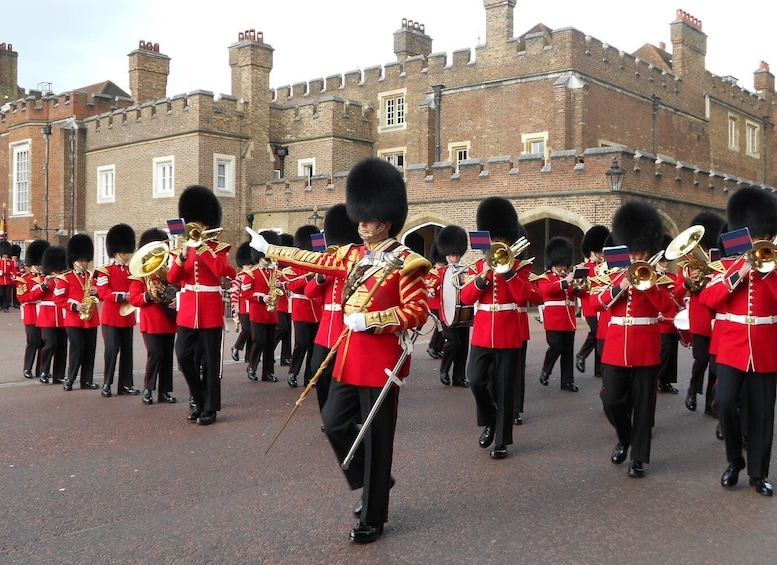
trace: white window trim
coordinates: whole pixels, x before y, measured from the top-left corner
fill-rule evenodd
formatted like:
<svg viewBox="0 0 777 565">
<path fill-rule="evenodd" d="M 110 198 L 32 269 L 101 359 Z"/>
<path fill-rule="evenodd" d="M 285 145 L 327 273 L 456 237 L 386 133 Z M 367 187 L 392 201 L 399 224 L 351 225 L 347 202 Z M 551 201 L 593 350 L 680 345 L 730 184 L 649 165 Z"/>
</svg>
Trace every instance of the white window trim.
<svg viewBox="0 0 777 565">
<path fill-rule="evenodd" d="M 94 267 L 96 268 L 107 264 L 111 261 L 107 255 L 105 242 L 107 234 L 107 230 L 100 230 L 94 232 L 93 242 L 94 240 Z"/>
<path fill-rule="evenodd" d="M 458 151 L 463 149 L 467 151 L 467 158 L 471 157 L 470 156 L 471 150 L 471 141 L 462 141 L 458 142 L 448 143 L 448 149 L 449 161 L 453 162 L 455 166 L 455 172 L 459 173 L 459 161 L 457 157 Z"/>
<path fill-rule="evenodd" d="M 548 131 L 544 131 L 540 132 L 534 132 L 521 135 L 522 149 L 521 154 L 527 154 L 532 153 L 527 150 L 527 145 L 532 142 L 542 140 L 544 145 L 544 149 L 543 153 L 546 160 L 548 157 Z"/>
<path fill-rule="evenodd" d="M 752 157 L 760 158 L 761 144 L 761 128 L 759 124 L 750 120 L 746 120 L 746 155 Z M 751 128 L 755 130 L 756 134 L 756 150 L 751 152 L 750 134 Z"/>
<path fill-rule="evenodd" d="M 14 143 L 8 145 L 11 153 L 11 193 L 12 199 L 11 216 L 16 217 L 21 217 L 32 216 L 32 146 L 30 138 Z M 27 193 L 26 210 L 22 211 L 19 210 L 16 186 L 17 182 L 16 155 L 22 151 L 26 151 L 28 155 L 27 166 Z"/>
<path fill-rule="evenodd" d="M 301 159 L 297 161 L 297 169 L 299 177 L 305 177 L 305 167 L 310 165 L 311 169 L 311 177 L 316 175 L 316 158 L 309 158 L 305 159 Z M 310 179 L 307 180 L 310 181 Z"/>
<path fill-rule="evenodd" d="M 387 160 L 388 156 L 401 154 L 403 158 L 403 165 L 399 169 L 403 171 L 406 165 L 407 147 L 395 147 L 378 151 L 377 155 L 380 159 Z"/>
<path fill-rule="evenodd" d="M 379 104 L 378 115 L 378 133 L 406 130 L 408 121 L 407 116 L 408 103 L 407 96 L 407 88 L 378 93 Z M 386 125 L 386 100 L 397 98 L 401 96 L 404 100 L 403 120 L 401 124 Z"/>
<path fill-rule="evenodd" d="M 221 154 L 215 153 L 213 157 L 213 185 L 215 193 L 221 196 L 229 196 L 234 197 L 236 193 L 236 157 L 232 155 Z M 225 164 L 227 176 L 226 181 L 226 188 L 218 188 L 218 164 Z"/>
<path fill-rule="evenodd" d="M 152 184 L 153 188 L 152 195 L 153 198 L 171 198 L 175 196 L 175 156 L 165 156 L 161 157 L 153 158 L 152 163 L 153 173 Z M 161 168 L 167 165 L 171 165 L 171 189 L 164 191 L 160 189 L 160 184 L 162 180 L 160 173 Z"/>
<path fill-rule="evenodd" d="M 115 165 L 108 165 L 97 167 L 96 171 L 97 175 L 97 204 L 106 203 L 111 203 L 115 202 L 116 186 L 116 182 Z M 103 174 L 111 171 L 113 178 L 113 194 L 107 197 L 103 192 Z"/>
<path fill-rule="evenodd" d="M 735 151 L 739 151 L 740 140 L 739 137 L 739 129 L 740 125 L 738 117 L 732 114 L 728 114 L 727 119 L 727 145 L 729 150 Z M 732 137 L 732 124 L 734 125 L 733 136 L 733 140 Z"/>
</svg>

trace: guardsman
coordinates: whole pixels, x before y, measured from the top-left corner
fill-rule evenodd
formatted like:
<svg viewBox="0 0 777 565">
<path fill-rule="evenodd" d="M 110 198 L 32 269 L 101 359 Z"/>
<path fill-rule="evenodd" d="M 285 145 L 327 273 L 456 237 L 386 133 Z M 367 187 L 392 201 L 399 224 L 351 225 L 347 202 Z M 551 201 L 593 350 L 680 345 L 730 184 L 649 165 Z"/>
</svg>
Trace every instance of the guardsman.
<svg viewBox="0 0 777 565">
<path fill-rule="evenodd" d="M 244 359 L 247 363 L 252 347 L 251 328 L 249 314 L 249 302 L 250 298 L 246 293 L 250 288 L 253 278 L 254 261 L 252 257 L 252 251 L 248 241 L 239 244 L 235 254 L 235 261 L 239 270 L 232 283 L 230 294 L 233 320 L 237 316 L 239 331 L 235 342 L 231 349 L 231 356 L 234 361 L 239 361 L 240 353 L 245 347 Z"/>
<path fill-rule="evenodd" d="M 442 281 L 440 272 L 446 265 L 445 257 L 440 255 L 436 240 L 430 247 L 430 260 L 432 267 L 429 272 L 426 279 L 429 306 L 431 314 L 440 320 L 440 298 Z M 427 348 L 427 354 L 434 359 L 441 359 L 444 342 L 444 337 L 442 331 L 435 326 Z"/>
<path fill-rule="evenodd" d="M 175 347 L 178 364 L 189 386 L 193 409 L 186 420 L 202 425 L 209 425 L 216 421 L 217 413 L 221 408 L 221 393 L 222 347 L 224 324 L 224 304 L 221 294 L 223 277 L 233 279 L 236 274 L 235 268 L 229 264 L 228 253 L 230 246 L 204 234 L 207 230 L 218 229 L 221 223 L 222 212 L 219 200 L 209 188 L 199 185 L 193 185 L 186 188 L 180 196 L 178 204 L 179 217 L 195 227 L 172 264 L 168 273 L 168 282 L 181 285 L 180 299 L 177 320 L 178 327 Z M 202 371 L 198 360 L 202 358 Z"/>
<path fill-rule="evenodd" d="M 37 239 L 28 244 L 25 255 L 25 274 L 16 279 L 17 291 L 17 296 L 20 302 L 22 320 L 25 327 L 26 341 L 23 370 L 23 377 L 30 379 L 40 374 L 41 352 L 43 345 L 40 328 L 36 325 L 38 301 L 30 299 L 30 292 L 35 286 L 43 282 L 41 275 L 41 265 L 43 253 L 50 245 L 47 240 Z"/>
<path fill-rule="evenodd" d="M 65 311 L 54 301 L 54 294 L 57 278 L 68 270 L 67 261 L 67 252 L 65 247 L 56 245 L 47 247 L 42 255 L 41 274 L 41 282 L 34 285 L 29 292 L 30 300 L 39 302 L 36 323 L 40 329 L 44 344 L 40 354 L 41 358 L 39 379 L 41 383 L 50 384 L 64 383 L 67 360 L 67 335 L 65 325 Z"/>
<path fill-rule="evenodd" d="M 6 241 L 0 241 L 0 309 L 5 313 L 9 312 L 12 295 L 14 272 L 14 263 L 11 258 L 11 244 Z"/>
<path fill-rule="evenodd" d="M 276 326 L 275 346 L 281 345 L 280 357 L 280 361 L 279 365 L 288 367 L 291 365 L 292 345 L 291 300 L 289 296 L 289 292 L 284 289 L 285 280 L 285 276 L 280 276 L 281 287 L 284 292 L 279 298 L 277 311 L 278 315 L 278 322 Z M 281 246 L 294 246 L 294 235 L 287 233 L 280 233 Z M 278 264 L 278 268 L 282 270 L 287 266 L 282 264 Z"/>
<path fill-rule="evenodd" d="M 349 218 L 358 224 L 363 245 L 343 245 L 333 254 L 270 246 L 257 234 L 253 235 L 252 247 L 283 263 L 346 279 L 343 301 L 344 323 L 348 330 L 337 351 L 331 389 L 322 414 L 325 431 L 340 464 L 344 460 L 355 441 L 357 433 L 354 423 L 368 414 L 387 383 L 386 368 L 391 372 L 407 352 L 399 338 L 406 331 L 422 327 L 428 318 L 425 276 L 430 266 L 428 261 L 395 240 L 403 226 L 408 213 L 407 194 L 403 178 L 397 168 L 381 158 L 368 158 L 357 163 L 350 171 L 346 181 L 346 207 Z M 388 517 L 389 491 L 394 482 L 391 471 L 399 389 L 396 384 L 391 384 L 344 475 L 352 489 L 364 488 L 358 524 L 350 531 L 349 539 L 356 543 L 371 543 L 380 537 Z M 396 371 L 395 378 L 405 378 L 410 371 L 409 355 Z"/>
<path fill-rule="evenodd" d="M 248 378 L 254 382 L 258 381 L 257 371 L 260 358 L 262 362 L 261 380 L 268 382 L 277 382 L 274 372 L 274 362 L 275 336 L 278 317 L 277 312 L 279 296 L 284 292 L 279 285 L 279 268 L 276 264 L 269 261 L 259 252 L 251 249 L 254 267 L 247 278 L 244 286 L 249 306 L 249 320 L 252 339 L 252 346 L 249 357 Z M 266 240 L 275 244 L 280 244 L 280 235 L 271 230 L 265 230 L 261 233 Z"/>
<path fill-rule="evenodd" d="M 585 360 L 594 351 L 594 377 L 601 377 L 601 361 L 599 348 L 597 348 L 597 338 L 599 317 L 597 312 L 591 309 L 589 300 L 582 298 L 581 303 L 582 314 L 589 327 L 589 331 L 575 358 L 575 366 L 579 372 L 584 373 L 586 369 Z M 603 252 L 604 242 L 611 231 L 604 225 L 593 225 L 585 234 L 581 243 L 581 250 L 585 259 L 583 266 L 589 269 L 589 281 L 594 280 L 597 275 L 597 267 L 602 264 L 604 260 Z"/>
</svg>

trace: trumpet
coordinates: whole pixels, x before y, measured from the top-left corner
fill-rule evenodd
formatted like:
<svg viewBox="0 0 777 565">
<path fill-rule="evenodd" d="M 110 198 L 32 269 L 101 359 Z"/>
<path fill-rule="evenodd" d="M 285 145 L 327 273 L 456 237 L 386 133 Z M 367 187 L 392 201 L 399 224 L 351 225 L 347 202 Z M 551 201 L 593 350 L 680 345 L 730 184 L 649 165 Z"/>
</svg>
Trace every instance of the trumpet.
<svg viewBox="0 0 777 565">
<path fill-rule="evenodd" d="M 753 243 L 753 247 L 745 255 L 746 259 L 752 266 L 755 270 L 763 274 L 769 273 L 774 270 L 777 263 L 777 238 L 770 240 L 759 240 Z"/>
<path fill-rule="evenodd" d="M 711 274 L 713 270 L 710 265 L 710 259 L 706 252 L 701 248 L 700 243 L 705 233 L 705 228 L 700 225 L 694 225 L 685 230 L 673 239 L 667 247 L 664 255 L 667 260 L 671 261 L 682 258 L 684 259 L 683 272 L 691 290 L 696 292 L 702 288 L 706 276 Z M 700 273 L 700 277 L 691 277 L 690 272 L 697 269 Z"/>
<path fill-rule="evenodd" d="M 206 230 L 204 225 L 198 222 L 190 222 L 185 225 L 185 244 L 187 247 L 196 248 L 201 246 L 202 244 L 217 238 L 220 233 L 223 229 L 222 227 L 207 229 Z"/>
<path fill-rule="evenodd" d="M 664 255 L 663 249 L 646 261 L 635 261 L 630 265 L 626 271 L 626 276 L 630 284 L 638 290 L 643 291 L 650 289 L 655 285 L 658 277 L 655 267 Z"/>
</svg>

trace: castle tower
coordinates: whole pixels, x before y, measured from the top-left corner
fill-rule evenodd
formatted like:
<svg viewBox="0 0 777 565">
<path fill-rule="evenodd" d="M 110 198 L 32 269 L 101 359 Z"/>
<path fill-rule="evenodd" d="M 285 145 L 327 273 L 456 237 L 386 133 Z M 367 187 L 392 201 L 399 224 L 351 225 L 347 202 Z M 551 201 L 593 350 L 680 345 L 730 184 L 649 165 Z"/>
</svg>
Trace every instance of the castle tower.
<svg viewBox="0 0 777 565">
<path fill-rule="evenodd" d="M 139 48 L 129 54 L 129 74 L 131 95 L 136 103 L 143 103 L 166 98 L 167 79 L 169 75 L 170 58 L 159 52 L 159 43 L 151 44 L 150 42 L 140 41 Z"/>
<path fill-rule="evenodd" d="M 702 21 L 679 9 L 676 11 L 677 19 L 670 24 L 670 34 L 673 47 L 672 64 L 674 73 L 679 77 L 687 81 L 703 85 L 706 70 L 705 61 L 707 49 L 706 44 L 707 36 L 702 31 Z"/>
<path fill-rule="evenodd" d="M 403 18 L 402 23 L 402 27 L 394 33 L 394 51 L 399 62 L 404 62 L 408 57 L 419 56 L 428 57 L 432 51 L 432 38 L 425 34 L 425 25 Z"/>
<path fill-rule="evenodd" d="M 0 105 L 9 100 L 15 100 L 19 98 L 19 90 L 17 82 L 18 78 L 18 53 L 13 51 L 12 44 L 0 43 Z"/>
</svg>

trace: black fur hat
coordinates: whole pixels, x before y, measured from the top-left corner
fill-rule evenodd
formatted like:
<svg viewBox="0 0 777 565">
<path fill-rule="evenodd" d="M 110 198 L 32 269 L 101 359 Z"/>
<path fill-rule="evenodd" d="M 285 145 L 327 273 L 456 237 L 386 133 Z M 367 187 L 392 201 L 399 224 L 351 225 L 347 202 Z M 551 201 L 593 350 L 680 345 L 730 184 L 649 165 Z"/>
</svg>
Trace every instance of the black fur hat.
<svg viewBox="0 0 777 565">
<path fill-rule="evenodd" d="M 0 244 L 0 256 L 8 255 L 10 256 L 11 249 L 11 245 L 9 242 L 5 241 L 1 241 Z"/>
<path fill-rule="evenodd" d="M 292 234 L 286 233 L 281 233 L 280 236 L 280 245 L 288 247 L 290 247 L 294 246 L 294 237 Z"/>
<path fill-rule="evenodd" d="M 320 229 L 313 225 L 303 225 L 296 230 L 294 236 L 294 246 L 300 249 L 310 251 L 314 250 L 309 236 L 320 233 Z"/>
<path fill-rule="evenodd" d="M 128 224 L 121 223 L 111 227 L 107 233 L 105 242 L 106 252 L 109 257 L 113 257 L 117 253 L 132 253 L 135 249 L 135 232 Z"/>
<path fill-rule="evenodd" d="M 151 228 L 144 231 L 141 235 L 138 244 L 138 248 L 142 247 L 147 244 L 151 242 L 162 241 L 166 241 L 169 237 L 166 232 L 158 228 Z"/>
<path fill-rule="evenodd" d="M 689 221 L 689 227 L 696 225 L 700 225 L 705 228 L 705 233 L 700 242 L 701 246 L 707 250 L 711 248 L 716 247 L 721 228 L 725 221 L 720 215 L 710 212 L 701 212 Z"/>
<path fill-rule="evenodd" d="M 603 248 L 605 239 L 610 234 L 610 229 L 603 225 L 594 225 L 585 233 L 581 243 L 581 250 L 585 259 L 589 259 L 591 252 L 601 252 Z"/>
<path fill-rule="evenodd" d="M 510 201 L 502 197 L 492 196 L 481 201 L 477 209 L 476 218 L 477 229 L 483 231 L 489 231 L 492 239 L 500 239 L 505 241 L 509 244 L 513 243 L 519 238 L 522 227 L 519 222 L 515 209 Z"/>
<path fill-rule="evenodd" d="M 67 264 L 72 265 L 74 261 L 81 260 L 92 261 L 94 258 L 94 245 L 91 238 L 88 234 L 78 233 L 72 236 L 67 244 Z"/>
<path fill-rule="evenodd" d="M 434 265 L 440 263 L 445 264 L 446 260 L 445 256 L 441 255 L 436 240 L 430 247 L 430 262 Z"/>
<path fill-rule="evenodd" d="M 178 207 L 179 216 L 187 222 L 199 222 L 210 228 L 221 227 L 222 211 L 220 203 L 213 191 L 206 187 L 201 185 L 191 185 L 184 190 L 179 198 Z"/>
<path fill-rule="evenodd" d="M 281 236 L 276 231 L 270 230 L 263 230 L 258 233 L 264 237 L 268 244 L 277 246 L 281 244 Z M 252 249 L 251 254 L 251 263 L 255 264 L 259 262 L 259 260 L 265 257 L 265 254 Z"/>
<path fill-rule="evenodd" d="M 68 270 L 67 259 L 67 251 L 64 246 L 56 245 L 54 246 L 49 246 L 43 253 L 41 263 L 41 272 L 45 275 L 64 272 Z"/>
<path fill-rule="evenodd" d="M 362 221 L 390 221 L 392 225 L 389 231 L 389 236 L 394 237 L 402 230 L 408 214 L 408 203 L 405 183 L 402 175 L 396 167 L 387 161 L 379 158 L 367 158 L 357 163 L 348 174 L 346 181 L 346 205 L 348 215 L 353 222 L 358 223 Z"/>
<path fill-rule="evenodd" d="M 247 241 L 240 244 L 237 248 L 235 255 L 235 260 L 238 267 L 242 268 L 243 266 L 255 264 L 252 255 L 252 249 L 250 246 L 250 242 Z"/>
<path fill-rule="evenodd" d="M 747 227 L 753 240 L 761 239 L 766 236 L 773 237 L 777 234 L 777 199 L 772 193 L 760 188 L 750 187 L 744 187 L 733 193 L 729 200 L 727 207 L 727 220 L 729 231 L 735 230 Z"/>
<path fill-rule="evenodd" d="M 13 257 L 19 257 L 21 253 L 21 246 L 17 244 L 12 244 L 10 250 L 10 256 Z"/>
<path fill-rule="evenodd" d="M 657 209 L 653 206 L 645 202 L 633 200 L 625 203 L 614 213 L 612 224 L 612 232 L 614 243 L 618 245 L 626 245 L 631 253 L 647 253 L 652 256 L 660 250 L 665 231 L 662 219 Z"/>
<path fill-rule="evenodd" d="M 440 254 L 444 257 L 451 255 L 457 255 L 461 256 L 466 253 L 468 246 L 468 234 L 463 228 L 457 225 L 448 225 L 439 232 L 437 240 L 437 247 Z"/>
<path fill-rule="evenodd" d="M 358 232 L 358 224 L 354 223 L 348 216 L 346 206 L 343 202 L 333 206 L 326 211 L 323 225 L 323 229 L 326 239 L 327 245 L 344 245 L 350 243 L 358 244 L 362 241 Z"/>
<path fill-rule="evenodd" d="M 574 246 L 570 240 L 564 237 L 558 236 L 551 238 L 546 245 L 544 253 L 545 267 L 548 269 L 554 266 L 565 266 L 568 268 L 573 265 Z"/>
<path fill-rule="evenodd" d="M 51 244 L 46 240 L 38 239 L 29 243 L 26 249 L 25 258 L 25 264 L 30 267 L 35 266 L 40 266 L 42 262 L 42 257 L 44 252 Z"/>
</svg>

